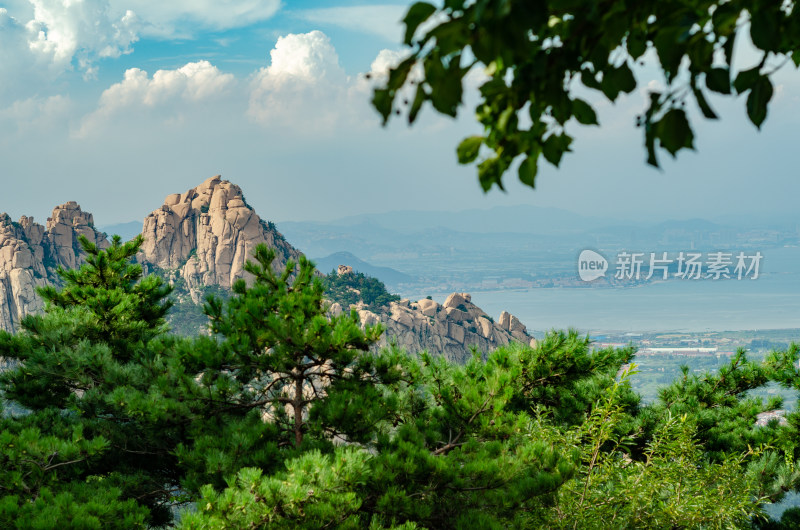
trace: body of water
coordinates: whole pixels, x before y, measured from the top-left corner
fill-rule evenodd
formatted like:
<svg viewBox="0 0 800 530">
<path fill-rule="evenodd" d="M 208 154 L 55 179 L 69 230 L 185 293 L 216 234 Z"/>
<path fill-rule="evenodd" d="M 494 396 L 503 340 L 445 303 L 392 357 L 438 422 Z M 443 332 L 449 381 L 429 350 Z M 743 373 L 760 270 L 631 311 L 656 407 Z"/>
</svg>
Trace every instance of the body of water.
<svg viewBox="0 0 800 530">
<path fill-rule="evenodd" d="M 800 247 L 765 250 L 759 279 L 725 280 L 673 280 L 630 288 L 553 288 L 516 290 L 472 291 L 472 301 L 495 318 L 504 310 L 514 314 L 532 331 L 572 327 L 588 332 L 611 331 L 727 331 L 790 328 L 800 328 Z M 441 303 L 449 293 L 435 293 L 432 297 Z"/>
</svg>

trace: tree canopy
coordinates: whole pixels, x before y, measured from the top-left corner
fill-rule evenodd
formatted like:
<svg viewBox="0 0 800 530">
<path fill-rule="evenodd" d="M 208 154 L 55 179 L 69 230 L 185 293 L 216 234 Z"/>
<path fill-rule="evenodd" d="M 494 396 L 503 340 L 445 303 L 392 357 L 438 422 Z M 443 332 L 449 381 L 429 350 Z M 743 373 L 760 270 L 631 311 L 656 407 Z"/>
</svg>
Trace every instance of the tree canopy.
<svg viewBox="0 0 800 530">
<path fill-rule="evenodd" d="M 741 351 L 716 373 L 685 374 L 662 390 L 656 402 L 644 405 L 628 383 L 636 372 L 634 347 L 596 349 L 589 338 L 574 331 L 552 331 L 535 346 L 513 343 L 490 352 L 477 352 L 464 364 L 451 363 L 434 351 L 411 355 L 393 348 L 372 351 L 382 328 L 361 325 L 355 312 L 330 316 L 322 282 L 307 258 L 273 270 L 274 252 L 259 245 L 247 267 L 248 280 L 236 280 L 230 298 L 207 297 L 208 334 L 190 337 L 171 336 L 164 325 L 170 287 L 131 262 L 141 243 L 141 238 L 103 250 L 81 239 L 87 262 L 77 271 L 61 271 L 62 286 L 41 290 L 48 303 L 43 314 L 26 317 L 18 334 L 0 333 L 0 354 L 11 366 L 0 374 L 0 394 L 12 407 L 0 413 L 0 528 L 136 528 L 170 526 L 185 528 L 426 528 L 727 527 L 792 528 L 799 510 L 789 510 L 779 522 L 768 518 L 763 507 L 800 488 L 800 413 L 792 411 L 786 421 L 757 425 L 758 415 L 782 406 L 780 397 L 765 401 L 749 394 L 771 382 L 800 389 L 800 348 L 792 346 L 756 363 Z"/>
<path fill-rule="evenodd" d="M 751 122 L 760 129 L 775 91 L 770 77 L 785 63 L 800 64 L 800 5 L 782 0 L 555 0 L 534 2 L 518 0 L 445 0 L 441 6 L 417 1 L 408 10 L 404 20 L 408 57 L 390 70 L 386 84 L 375 90 L 373 104 L 387 122 L 393 114 L 405 113 L 412 124 L 427 101 L 437 112 L 454 117 L 464 98 L 465 76 L 481 66 L 486 78 L 481 84 L 475 114 L 485 133 L 464 139 L 456 149 L 460 164 L 477 163 L 478 179 L 485 192 L 496 185 L 503 190 L 503 176 L 517 160 L 519 181 L 533 188 L 542 157 L 556 167 L 571 149 L 573 124 L 598 125 L 597 113 L 585 97 L 592 92 L 612 102 L 642 86 L 634 74 L 635 64 L 647 61 L 657 62 L 664 79 L 664 90 L 649 89 L 645 107 L 634 124 L 642 129 L 648 164 L 659 167 L 658 152 L 661 148 L 674 156 L 682 149 L 694 149 L 694 135 L 685 104 L 692 101 L 707 120 L 719 118 L 708 101 L 710 92 L 726 96 L 746 95 L 745 109 Z M 734 62 L 735 44 L 748 36 L 759 56 L 757 64 L 745 65 Z"/>
</svg>

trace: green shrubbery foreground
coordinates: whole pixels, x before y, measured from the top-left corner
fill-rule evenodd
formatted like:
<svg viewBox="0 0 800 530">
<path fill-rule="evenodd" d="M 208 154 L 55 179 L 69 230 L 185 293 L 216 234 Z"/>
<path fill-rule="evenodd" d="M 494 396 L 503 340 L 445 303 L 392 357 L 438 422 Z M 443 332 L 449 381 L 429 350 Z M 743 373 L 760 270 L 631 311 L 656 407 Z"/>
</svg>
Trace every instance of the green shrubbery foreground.
<svg viewBox="0 0 800 530">
<path fill-rule="evenodd" d="M 44 314 L 27 317 L 18 335 L 0 333 L 0 355 L 13 363 L 0 377 L 4 399 L 23 415 L 7 413 L 0 420 L 0 528 L 108 528 L 176 525 L 183 528 L 566 528 L 793 527 L 798 514 L 787 510 L 783 523 L 767 520 L 762 508 L 800 485 L 798 434 L 800 415 L 790 414 L 786 425 L 755 426 L 756 415 L 781 404 L 748 397 L 747 392 L 773 381 L 800 388 L 797 346 L 770 355 L 762 364 L 748 361 L 743 351 L 715 375 L 685 375 L 661 391 L 659 401 L 644 407 L 629 386 L 634 348 L 592 350 L 589 339 L 574 332 L 552 332 L 535 348 L 515 344 L 457 366 L 427 353 L 416 358 L 393 349 L 369 353 L 382 329 L 361 326 L 356 314 L 326 317 L 323 286 L 304 257 L 278 275 L 270 266 L 274 255 L 260 246 L 247 268 L 254 282 L 238 281 L 228 302 L 209 297 L 205 309 L 213 335 L 184 338 L 168 334 L 164 318 L 170 307 L 170 287 L 131 263 L 142 238 L 123 244 L 117 237 L 104 252 L 82 240 L 88 261 L 79 271 L 61 271 L 64 287 L 40 291 L 48 303 Z"/>
</svg>

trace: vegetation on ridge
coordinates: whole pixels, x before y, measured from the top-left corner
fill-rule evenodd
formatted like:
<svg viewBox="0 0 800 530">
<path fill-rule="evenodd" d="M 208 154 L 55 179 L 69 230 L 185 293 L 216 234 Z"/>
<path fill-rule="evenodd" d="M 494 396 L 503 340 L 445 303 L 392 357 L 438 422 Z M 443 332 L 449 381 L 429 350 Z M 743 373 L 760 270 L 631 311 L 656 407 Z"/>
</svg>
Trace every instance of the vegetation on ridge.
<svg viewBox="0 0 800 530">
<path fill-rule="evenodd" d="M 389 293 L 382 281 L 359 272 L 353 272 L 341 274 L 334 270 L 324 277 L 326 296 L 333 302 L 338 303 L 347 310 L 351 305 L 363 302 L 369 309 L 374 310 L 388 306 L 391 302 L 400 300 L 400 296 Z"/>
</svg>

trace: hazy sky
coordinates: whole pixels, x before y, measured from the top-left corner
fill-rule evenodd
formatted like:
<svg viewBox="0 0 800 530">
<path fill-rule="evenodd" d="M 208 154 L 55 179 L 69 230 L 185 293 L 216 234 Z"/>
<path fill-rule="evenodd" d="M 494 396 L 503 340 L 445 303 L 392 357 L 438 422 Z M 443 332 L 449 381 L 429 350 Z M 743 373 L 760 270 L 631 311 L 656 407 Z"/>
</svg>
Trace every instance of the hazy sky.
<svg viewBox="0 0 800 530">
<path fill-rule="evenodd" d="M 171 193 L 181 192 L 218 173 L 242 186 L 249 202 L 266 218 L 276 220 L 320 220 L 384 210 L 428 209 L 453 210 L 509 204 L 536 204 L 619 218 L 660 219 L 795 211 L 800 189 L 795 160 L 800 114 L 800 73 L 788 67 L 776 77 L 777 93 L 764 129 L 759 133 L 745 120 L 744 101 L 711 101 L 724 117 L 719 123 L 698 123 L 698 153 L 683 154 L 661 172 L 645 167 L 640 132 L 632 124 L 644 105 L 643 90 L 600 110 L 601 128 L 571 127 L 578 137 L 560 170 L 544 167 L 535 192 L 514 183 L 515 175 L 507 175 L 509 193 L 481 193 L 474 168 L 457 166 L 454 147 L 462 136 L 478 132 L 468 105 L 457 121 L 435 116 L 429 108 L 421 122 L 410 129 L 398 121 L 385 130 L 368 103 L 372 92 L 364 73 L 379 75 L 402 54 L 400 20 L 409 2 L 376 3 L 354 0 L 13 0 L 0 2 L 0 209 L 16 218 L 25 213 L 42 222 L 54 205 L 75 199 L 102 225 L 141 219 Z M 637 73 L 642 81 L 658 80 L 654 70 L 646 68 Z M 740 65 L 748 62 L 745 48 Z"/>
</svg>

